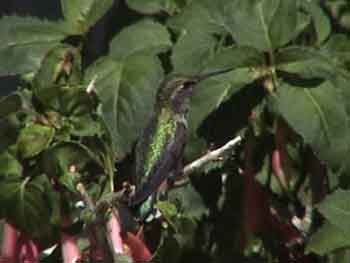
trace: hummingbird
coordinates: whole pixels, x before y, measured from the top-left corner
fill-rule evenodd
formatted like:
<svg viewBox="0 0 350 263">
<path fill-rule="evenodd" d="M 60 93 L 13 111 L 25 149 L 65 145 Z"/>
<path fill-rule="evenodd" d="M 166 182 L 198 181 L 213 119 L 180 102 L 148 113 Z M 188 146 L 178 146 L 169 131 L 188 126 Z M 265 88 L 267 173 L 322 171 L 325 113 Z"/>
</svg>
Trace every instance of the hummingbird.
<svg viewBox="0 0 350 263">
<path fill-rule="evenodd" d="M 212 76 L 228 72 L 233 69 L 226 69 L 200 75 L 192 76 L 176 74 L 169 75 L 162 81 L 158 90 L 153 116 L 152 116 L 136 146 L 135 192 L 129 198 L 129 207 L 138 207 L 138 214 L 140 221 L 144 220 L 155 211 L 154 205 L 160 196 L 165 193 L 161 186 L 171 178 L 175 178 L 182 174 L 183 165 L 182 158 L 185 145 L 187 124 L 187 117 L 190 105 L 190 99 L 193 93 L 193 89 L 199 82 Z"/>
</svg>

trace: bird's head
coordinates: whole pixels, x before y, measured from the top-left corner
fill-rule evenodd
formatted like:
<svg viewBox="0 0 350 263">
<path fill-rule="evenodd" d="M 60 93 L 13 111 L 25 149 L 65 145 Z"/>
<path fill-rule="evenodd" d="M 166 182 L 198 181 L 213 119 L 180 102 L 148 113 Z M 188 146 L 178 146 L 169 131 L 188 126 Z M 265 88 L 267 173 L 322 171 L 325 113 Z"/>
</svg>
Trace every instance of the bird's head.
<svg viewBox="0 0 350 263">
<path fill-rule="evenodd" d="M 166 77 L 162 82 L 158 94 L 158 101 L 160 105 L 167 105 L 171 106 L 174 111 L 179 113 L 186 112 L 189 104 L 189 100 L 193 93 L 193 90 L 198 83 L 210 77 L 224 73 L 229 71 L 232 69 L 228 69 L 224 70 L 221 70 L 194 76 L 177 74 L 171 74 Z"/>
</svg>

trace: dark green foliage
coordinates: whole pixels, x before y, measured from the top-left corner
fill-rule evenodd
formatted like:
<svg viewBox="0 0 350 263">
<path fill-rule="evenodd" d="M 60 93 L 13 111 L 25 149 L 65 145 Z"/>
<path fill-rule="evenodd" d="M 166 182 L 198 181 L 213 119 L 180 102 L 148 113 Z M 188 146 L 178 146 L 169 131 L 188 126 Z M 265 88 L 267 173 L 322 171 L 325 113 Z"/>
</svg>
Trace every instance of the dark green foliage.
<svg viewBox="0 0 350 263">
<path fill-rule="evenodd" d="M 154 253 L 156 262 L 282 262 L 321 262 L 349 262 L 350 210 L 349 202 L 350 104 L 350 40 L 350 9 L 348 1 L 261 0 L 128 0 L 121 2 L 109 0 L 61 0 L 62 19 L 54 22 L 33 17 L 3 16 L 0 20 L 0 76 L 18 76 L 20 84 L 13 93 L 0 99 L 0 215 L 20 230 L 43 243 L 54 243 L 63 217 L 69 214 L 75 222 L 83 225 L 90 220 L 84 217 L 87 211 L 76 206 L 81 197 L 76 188 L 78 183 L 83 183 L 95 201 L 105 197 L 115 188 L 121 190 L 123 181 L 131 182 L 134 175 L 135 144 L 152 115 L 159 85 L 167 74 L 180 73 L 190 75 L 230 69 L 227 73 L 209 78 L 196 86 L 190 103 L 184 160 L 185 164 L 239 135 L 243 137 L 242 144 L 192 174 L 187 185 L 169 190 L 167 200 L 156 203 L 163 217 L 145 225 L 145 238 Z M 91 33 L 104 16 L 113 11 L 105 27 L 108 51 L 88 65 L 87 53 Z M 61 261 L 56 251 L 49 259 Z"/>
</svg>

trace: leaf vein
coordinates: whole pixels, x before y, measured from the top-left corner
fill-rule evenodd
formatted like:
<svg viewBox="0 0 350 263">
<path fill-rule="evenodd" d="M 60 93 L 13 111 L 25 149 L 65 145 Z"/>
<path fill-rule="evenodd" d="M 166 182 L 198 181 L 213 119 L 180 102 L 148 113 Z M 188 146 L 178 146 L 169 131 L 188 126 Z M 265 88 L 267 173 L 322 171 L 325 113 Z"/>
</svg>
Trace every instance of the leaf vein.
<svg viewBox="0 0 350 263">
<path fill-rule="evenodd" d="M 323 113 L 321 105 L 318 103 L 317 102 L 315 98 L 314 98 L 309 90 L 303 89 L 304 92 L 310 100 L 311 102 L 314 106 L 316 110 L 317 111 L 321 121 L 321 126 L 323 126 L 325 134 L 326 139 L 329 144 L 330 144 L 331 140 L 329 129 L 329 125 L 326 118 L 325 114 Z"/>
</svg>

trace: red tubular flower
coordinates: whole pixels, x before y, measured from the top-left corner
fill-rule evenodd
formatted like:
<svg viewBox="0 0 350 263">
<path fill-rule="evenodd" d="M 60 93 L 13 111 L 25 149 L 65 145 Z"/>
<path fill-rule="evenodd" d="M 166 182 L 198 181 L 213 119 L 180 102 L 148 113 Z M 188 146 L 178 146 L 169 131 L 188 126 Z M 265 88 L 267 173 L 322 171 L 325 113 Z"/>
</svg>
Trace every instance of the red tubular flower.
<svg viewBox="0 0 350 263">
<path fill-rule="evenodd" d="M 81 259 L 82 256 L 77 244 L 77 238 L 78 237 L 69 235 L 63 232 L 62 231 L 61 236 L 62 253 L 63 261 L 65 263 L 72 263 L 76 262 Z"/>
<path fill-rule="evenodd" d="M 115 213 L 112 212 L 109 220 L 107 223 L 107 230 L 113 245 L 114 251 L 114 253 L 119 254 L 125 253 L 124 252 L 123 243 L 121 235 L 121 228 L 120 223 Z"/>
<path fill-rule="evenodd" d="M 39 263 L 39 257 L 41 250 L 39 243 L 31 239 L 26 235 L 22 233 L 19 233 L 15 227 L 8 223 L 4 223 L 3 241 L 1 255 L 0 259 L 0 263 Z"/>
<path fill-rule="evenodd" d="M 290 223 L 281 221 L 277 212 L 273 213 L 270 207 L 270 199 L 271 197 L 269 192 L 264 190 L 262 186 L 255 180 L 255 171 L 253 159 L 253 144 L 250 137 L 246 143 L 245 150 L 245 170 L 243 174 L 244 177 L 245 187 L 243 199 L 243 231 L 242 244 L 244 247 L 247 237 L 252 234 L 267 235 L 272 234 L 280 239 L 281 244 L 288 246 L 302 241 L 302 237 L 298 230 Z M 276 152 L 273 158 L 275 172 L 282 172 L 279 152 Z"/>
<path fill-rule="evenodd" d="M 15 262 L 16 260 L 17 255 L 17 251 L 18 233 L 15 227 L 10 224 L 6 223 L 4 225 L 3 234 L 3 238 L 1 252 L 0 263 L 8 263 Z"/>
<path fill-rule="evenodd" d="M 245 147 L 245 170 L 243 174 L 244 178 L 243 212 L 242 210 L 243 219 L 242 217 L 243 227 L 242 246 L 244 247 L 248 237 L 252 234 L 257 234 L 262 232 L 266 228 L 267 222 L 269 215 L 269 210 L 268 195 L 262 188 L 255 180 L 255 171 L 253 163 L 253 138 L 248 138 Z"/>
<path fill-rule="evenodd" d="M 265 230 L 268 223 L 269 213 L 268 197 L 262 188 L 254 179 L 254 175 L 247 171 L 244 173 L 245 179 L 244 178 L 245 184 L 244 198 L 243 209 L 243 216 L 244 228 L 245 235 L 261 233 L 264 229 Z"/>
<path fill-rule="evenodd" d="M 17 251 L 19 252 L 18 257 L 18 262 L 23 263 L 39 263 L 40 247 L 38 243 L 33 240 L 30 239 L 22 233 L 19 239 Z"/>
<path fill-rule="evenodd" d="M 123 240 L 125 245 L 129 248 L 131 256 L 135 262 L 150 262 L 152 258 L 152 255 L 150 251 L 143 241 L 135 235 L 129 232 L 128 232 Z"/>
<path fill-rule="evenodd" d="M 78 238 L 74 235 L 75 236 L 66 233 L 63 231 L 61 231 L 61 240 L 62 252 L 63 262 L 66 263 L 72 263 L 76 262 L 82 258 L 82 255 L 77 243 Z M 69 226 L 71 222 L 71 220 L 67 218 L 63 221 L 63 226 Z"/>
<path fill-rule="evenodd" d="M 272 155 L 272 166 L 274 173 L 280 182 L 282 187 L 285 189 L 288 189 L 289 182 L 291 174 L 290 169 L 291 166 L 289 157 L 286 146 L 288 141 L 287 135 L 289 132 L 288 127 L 281 121 L 283 120 L 278 120 L 276 129 L 275 138 L 275 149 Z"/>
</svg>

